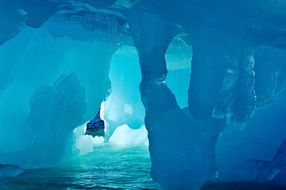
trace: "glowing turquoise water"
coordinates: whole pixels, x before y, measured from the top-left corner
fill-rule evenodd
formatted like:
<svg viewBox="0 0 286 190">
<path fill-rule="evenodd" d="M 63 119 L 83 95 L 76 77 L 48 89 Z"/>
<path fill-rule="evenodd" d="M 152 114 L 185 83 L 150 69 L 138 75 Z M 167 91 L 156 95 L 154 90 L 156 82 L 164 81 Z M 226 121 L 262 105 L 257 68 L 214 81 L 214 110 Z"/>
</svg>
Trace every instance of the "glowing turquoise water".
<svg viewBox="0 0 286 190">
<path fill-rule="evenodd" d="M 125 148 L 125 149 L 108 146 L 97 147 L 94 152 L 88 154 L 75 157 L 53 168 L 43 169 L 29 170 L 22 174 L 14 178 L 9 178 L 0 180 L 0 189 L 5 190 L 40 189 L 70 190 L 73 189 L 159 189 L 159 185 L 152 181 L 150 174 L 150 160 L 147 147 Z"/>
</svg>

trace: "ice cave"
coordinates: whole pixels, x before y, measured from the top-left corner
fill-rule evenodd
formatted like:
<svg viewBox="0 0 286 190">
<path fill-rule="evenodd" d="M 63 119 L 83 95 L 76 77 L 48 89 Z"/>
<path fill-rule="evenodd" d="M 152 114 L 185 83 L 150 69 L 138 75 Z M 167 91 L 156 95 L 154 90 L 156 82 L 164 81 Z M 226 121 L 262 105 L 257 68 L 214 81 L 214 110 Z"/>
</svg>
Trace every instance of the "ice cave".
<svg viewBox="0 0 286 190">
<path fill-rule="evenodd" d="M 82 0 L 0 0 L 0 190 L 31 190 L 124 189 L 249 190 L 286 190 L 286 90 L 286 0 Z"/>
</svg>

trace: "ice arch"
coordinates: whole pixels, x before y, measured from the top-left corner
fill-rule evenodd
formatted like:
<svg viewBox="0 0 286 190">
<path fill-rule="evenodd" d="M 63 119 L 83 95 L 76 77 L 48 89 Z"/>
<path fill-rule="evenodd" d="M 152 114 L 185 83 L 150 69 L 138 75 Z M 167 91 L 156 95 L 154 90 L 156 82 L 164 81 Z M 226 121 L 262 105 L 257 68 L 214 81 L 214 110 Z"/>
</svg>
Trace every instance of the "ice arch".
<svg viewBox="0 0 286 190">
<path fill-rule="evenodd" d="M 0 105 L 0 150 L 4 153 L 0 155 L 0 162 L 17 164 L 23 167 L 38 167 L 53 164 L 61 159 L 65 151 L 65 146 L 74 128 L 95 115 L 102 100 L 106 97 L 109 86 L 108 75 L 109 66 L 113 50 L 108 43 L 81 41 L 71 39 L 66 37 L 56 38 L 55 39 L 45 27 L 37 29 L 27 28 L 15 38 L 9 41 L 0 47 L 0 58 L 1 62 L 0 71 L 7 77 L 1 78 Z"/>
<path fill-rule="evenodd" d="M 188 187 L 194 189 L 199 188 L 206 180 L 216 176 L 215 155 L 215 148 L 217 137 L 224 126 L 224 122 L 222 120 L 211 118 L 201 121 L 197 121 L 189 114 L 188 109 L 181 109 L 178 105 L 176 98 L 166 83 L 166 79 L 168 72 L 165 56 L 167 48 L 178 32 L 179 32 L 177 27 L 163 18 L 159 15 L 142 11 L 144 10 L 134 8 L 127 16 L 133 37 L 135 46 L 138 52 L 142 78 L 140 88 L 141 98 L 146 110 L 145 123 L 148 131 L 149 145 L 149 149 L 152 163 L 152 167 L 151 171 L 153 178 L 169 188 L 181 188 Z"/>
</svg>

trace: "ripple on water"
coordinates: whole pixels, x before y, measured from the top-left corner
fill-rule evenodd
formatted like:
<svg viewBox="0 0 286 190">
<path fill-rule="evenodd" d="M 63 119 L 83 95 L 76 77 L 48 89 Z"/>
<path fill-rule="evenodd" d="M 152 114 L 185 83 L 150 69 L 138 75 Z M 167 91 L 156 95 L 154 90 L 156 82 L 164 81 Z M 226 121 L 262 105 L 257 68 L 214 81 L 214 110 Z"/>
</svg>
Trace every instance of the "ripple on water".
<svg viewBox="0 0 286 190">
<path fill-rule="evenodd" d="M 75 157 L 68 161 L 66 161 L 57 166 L 52 168 L 27 170 L 25 173 L 13 178 L 8 178 L 0 180 L 0 190 L 11 190 L 15 189 L 19 190 L 26 189 L 53 189 L 58 190 L 64 189 L 68 190 L 73 189 L 159 189 L 159 185 L 152 181 L 150 174 L 150 167 L 151 167 L 149 154 L 146 147 L 118 148 L 107 145 L 107 146 L 98 147 L 92 152 L 88 154 Z"/>
</svg>

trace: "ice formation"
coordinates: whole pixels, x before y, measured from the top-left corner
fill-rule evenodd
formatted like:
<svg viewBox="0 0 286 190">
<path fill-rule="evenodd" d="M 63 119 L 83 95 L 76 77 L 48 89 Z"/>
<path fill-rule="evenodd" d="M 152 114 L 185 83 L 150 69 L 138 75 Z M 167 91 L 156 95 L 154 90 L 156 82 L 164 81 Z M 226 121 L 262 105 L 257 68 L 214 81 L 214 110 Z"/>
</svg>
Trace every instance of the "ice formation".
<svg viewBox="0 0 286 190">
<path fill-rule="evenodd" d="M 15 165 L 0 165 L 0 178 L 10 177 L 14 177 L 24 172 L 21 168 Z"/>
<path fill-rule="evenodd" d="M 286 26 L 286 4 L 284 0 L 244 0 L 238 1 L 176 0 L 62 0 L 12 0 L 8 2 L 0 1 L 0 150 L 0 164 L 15 164 L 25 168 L 48 166 L 56 163 L 67 154 L 67 146 L 71 140 L 74 129 L 94 117 L 103 101 L 105 118 L 109 126 L 109 135 L 106 140 L 118 145 L 135 144 L 145 144 L 147 134 L 142 125 L 146 126 L 152 165 L 151 172 L 153 178 L 167 188 L 180 188 L 199 189 L 206 181 L 219 182 L 228 181 L 270 183 L 284 185 L 285 169 L 285 97 Z M 92 150 L 95 144 L 103 142 L 99 139 L 78 135 L 76 146 L 83 154 Z"/>
</svg>

